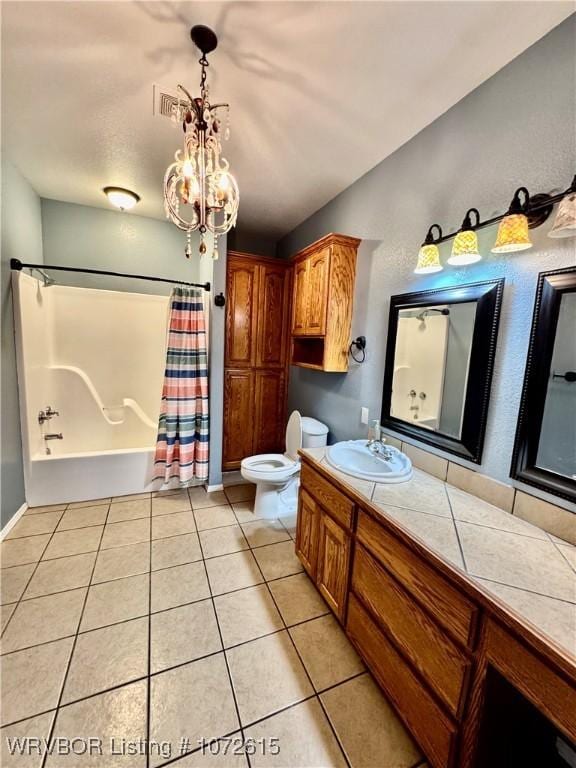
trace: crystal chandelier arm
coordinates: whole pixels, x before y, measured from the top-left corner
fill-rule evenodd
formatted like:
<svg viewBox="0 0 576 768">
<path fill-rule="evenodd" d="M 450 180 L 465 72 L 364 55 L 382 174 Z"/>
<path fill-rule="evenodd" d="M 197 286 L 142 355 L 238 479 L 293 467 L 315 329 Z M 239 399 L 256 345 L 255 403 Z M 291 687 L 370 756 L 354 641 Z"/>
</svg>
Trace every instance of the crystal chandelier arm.
<svg viewBox="0 0 576 768">
<path fill-rule="evenodd" d="M 178 90 L 183 92 L 186 96 L 191 104 L 192 105 L 194 105 L 194 99 L 185 87 L 178 83 L 177 88 Z"/>
</svg>

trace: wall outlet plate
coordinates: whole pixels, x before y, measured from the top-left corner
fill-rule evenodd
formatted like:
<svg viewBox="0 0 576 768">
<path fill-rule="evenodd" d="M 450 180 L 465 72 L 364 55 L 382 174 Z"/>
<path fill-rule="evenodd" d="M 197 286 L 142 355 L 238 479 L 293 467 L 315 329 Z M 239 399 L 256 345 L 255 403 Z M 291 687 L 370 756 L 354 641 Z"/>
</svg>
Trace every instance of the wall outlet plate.
<svg viewBox="0 0 576 768">
<path fill-rule="evenodd" d="M 361 423 L 367 425 L 369 421 L 369 409 L 366 407 L 361 407 Z"/>
</svg>

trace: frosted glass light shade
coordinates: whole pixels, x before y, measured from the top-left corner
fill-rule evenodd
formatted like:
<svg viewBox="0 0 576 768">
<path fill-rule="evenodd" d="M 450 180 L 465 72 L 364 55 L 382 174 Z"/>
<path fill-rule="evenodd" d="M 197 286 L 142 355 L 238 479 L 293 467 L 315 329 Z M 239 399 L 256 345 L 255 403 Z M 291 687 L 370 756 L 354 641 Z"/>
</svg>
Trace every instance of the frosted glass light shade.
<svg viewBox="0 0 576 768">
<path fill-rule="evenodd" d="M 465 230 L 457 233 L 453 243 L 451 255 L 447 262 L 452 265 L 465 265 L 474 263 L 478 261 L 482 258 L 479 252 L 477 234 L 472 230 Z"/>
<path fill-rule="evenodd" d="M 564 238 L 576 236 L 576 192 L 564 198 L 560 203 L 553 227 L 547 235 L 552 238 Z"/>
<path fill-rule="evenodd" d="M 525 250 L 531 248 L 532 244 L 529 235 L 527 217 L 522 213 L 506 215 L 501 221 L 499 227 L 496 242 L 492 250 L 493 253 L 505 253 Z"/>
<path fill-rule="evenodd" d="M 415 274 L 428 274 L 442 271 L 443 268 L 440 262 L 439 250 L 436 244 L 424 244 L 421 248 L 419 252 L 417 265 L 414 271 Z"/>
<path fill-rule="evenodd" d="M 140 198 L 136 193 L 124 188 L 114 187 L 106 187 L 102 190 L 106 195 L 110 203 L 115 207 L 123 211 L 131 209 L 139 202 Z"/>
</svg>

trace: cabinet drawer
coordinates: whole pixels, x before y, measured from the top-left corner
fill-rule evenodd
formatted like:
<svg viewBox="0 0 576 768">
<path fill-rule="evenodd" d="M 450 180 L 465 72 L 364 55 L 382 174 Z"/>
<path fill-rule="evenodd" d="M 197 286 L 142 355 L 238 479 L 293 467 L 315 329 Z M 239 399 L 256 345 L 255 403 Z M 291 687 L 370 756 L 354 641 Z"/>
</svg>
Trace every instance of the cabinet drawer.
<svg viewBox="0 0 576 768">
<path fill-rule="evenodd" d="M 359 545 L 355 552 L 352 582 L 352 588 L 408 659 L 429 683 L 438 696 L 443 700 L 453 715 L 457 717 L 460 713 L 469 664 L 467 657 L 425 612 L 363 547 Z"/>
<path fill-rule="evenodd" d="M 477 612 L 476 606 L 454 587 L 437 571 L 362 510 L 359 514 L 357 533 L 358 539 L 435 618 L 451 635 L 469 648 L 473 646 Z"/>
<path fill-rule="evenodd" d="M 347 632 L 372 672 L 396 708 L 409 729 L 421 746 L 431 764 L 436 768 L 445 768 L 451 765 L 455 744 L 456 726 L 428 694 L 403 659 L 373 621 L 355 596 L 351 593 L 348 607 Z"/>
<path fill-rule="evenodd" d="M 327 513 L 331 515 L 336 521 L 349 530 L 351 529 L 353 511 L 354 507 L 354 503 L 335 488 L 326 480 L 305 463 L 303 463 L 301 473 L 301 482 L 306 491 L 314 497 Z"/>
</svg>

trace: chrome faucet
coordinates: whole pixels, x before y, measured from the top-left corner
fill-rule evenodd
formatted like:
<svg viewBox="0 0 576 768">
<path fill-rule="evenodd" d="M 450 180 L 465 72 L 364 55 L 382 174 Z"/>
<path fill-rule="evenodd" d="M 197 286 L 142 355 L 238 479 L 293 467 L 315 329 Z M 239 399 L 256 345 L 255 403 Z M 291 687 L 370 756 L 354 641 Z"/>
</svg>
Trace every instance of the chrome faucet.
<svg viewBox="0 0 576 768">
<path fill-rule="evenodd" d="M 50 434 L 46 434 L 43 438 L 45 441 L 56 440 L 62 440 L 63 438 L 63 434 L 61 433 L 52 433 Z M 47 443 L 46 441 L 46 455 L 51 455 L 51 451 Z"/>
<path fill-rule="evenodd" d="M 392 458 L 393 454 L 389 446 L 385 445 L 385 439 L 382 435 L 381 428 L 379 421 L 375 420 L 372 429 L 373 436 L 367 442 L 367 447 L 373 455 L 387 461 Z"/>
<path fill-rule="evenodd" d="M 59 416 L 60 415 L 58 411 L 52 409 L 52 408 L 49 404 L 44 410 L 40 410 L 38 416 L 38 421 L 41 426 L 45 421 L 49 420 L 55 416 Z"/>
</svg>

